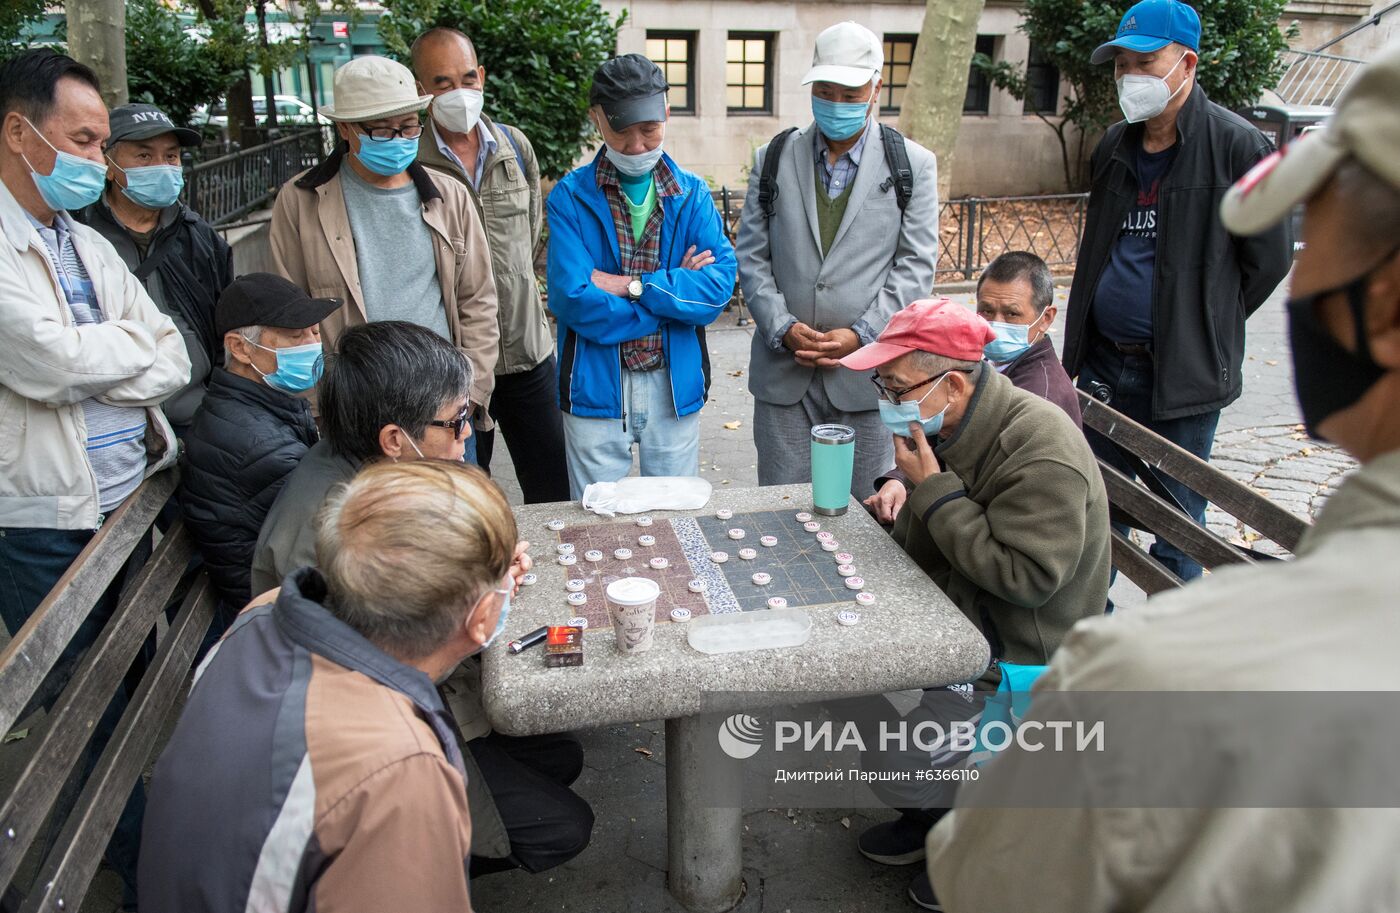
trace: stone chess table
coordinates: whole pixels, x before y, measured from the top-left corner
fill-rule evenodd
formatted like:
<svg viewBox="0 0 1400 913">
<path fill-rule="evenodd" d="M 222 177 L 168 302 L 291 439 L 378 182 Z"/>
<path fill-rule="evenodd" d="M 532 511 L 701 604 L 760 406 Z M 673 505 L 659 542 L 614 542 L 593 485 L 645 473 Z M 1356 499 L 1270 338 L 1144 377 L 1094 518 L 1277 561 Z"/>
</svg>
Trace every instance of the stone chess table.
<svg viewBox="0 0 1400 913">
<path fill-rule="evenodd" d="M 596 516 L 572 502 L 516 508 L 519 535 L 530 542 L 538 581 L 515 596 L 506 630 L 483 658 L 483 699 L 490 723 L 503 734 L 524 735 L 655 719 L 666 719 L 670 890 L 691 911 L 722 911 L 733 905 L 741 891 L 741 809 L 707 807 L 716 778 L 739 777 L 738 771 L 697 765 L 695 746 L 715 740 L 720 715 L 787 702 L 792 693 L 876 693 L 973 681 L 990 659 L 988 643 L 958 609 L 853 498 L 843 517 L 814 517 L 848 554 L 876 602 L 860 606 L 842 583 L 834 559 L 794 517 L 811 509 L 810 485 L 718 490 L 701 511 L 653 511 L 651 527 L 636 526 L 636 515 Z M 707 655 L 688 646 L 688 624 L 669 621 L 670 608 L 684 606 L 694 614 L 766 610 L 766 598 L 777 594 L 811 614 L 809 641 L 795 648 Z M 654 646 L 647 653 L 625 656 L 617 652 L 603 599 L 605 583 L 620 576 L 650 576 L 662 584 Z M 540 647 L 511 656 L 504 644 L 545 624 L 563 624 L 580 613 L 589 619 L 582 667 L 545 668 Z M 566 580 L 585 579 L 588 602 L 583 608 L 567 603 Z M 577 562 L 568 568 L 557 563 L 557 544 L 574 543 Z M 842 626 L 835 616 L 844 609 L 860 612 L 859 624 Z M 685 583 L 698 577 L 708 582 L 704 595 L 690 594 Z M 750 576 L 760 570 L 772 574 L 772 584 L 755 587 Z M 728 552 L 729 560 L 716 566 L 707 557 L 714 549 Z M 604 560 L 590 563 L 583 555 L 589 548 L 604 552 Z M 650 557 L 666 556 L 668 568 L 651 569 Z M 716 706 L 715 693 L 729 694 L 734 706 Z M 615 559 L 612 552 L 624 546 L 633 552 L 628 560 Z M 743 541 L 728 539 L 730 528 L 745 529 Z M 738 557 L 740 547 L 756 550 L 753 560 Z M 763 535 L 779 537 L 777 546 L 762 546 Z M 657 539 L 651 547 L 638 544 L 642 534 Z M 720 508 L 733 511 L 732 519 L 716 519 Z M 562 531 L 546 526 L 553 519 L 565 521 Z"/>
</svg>

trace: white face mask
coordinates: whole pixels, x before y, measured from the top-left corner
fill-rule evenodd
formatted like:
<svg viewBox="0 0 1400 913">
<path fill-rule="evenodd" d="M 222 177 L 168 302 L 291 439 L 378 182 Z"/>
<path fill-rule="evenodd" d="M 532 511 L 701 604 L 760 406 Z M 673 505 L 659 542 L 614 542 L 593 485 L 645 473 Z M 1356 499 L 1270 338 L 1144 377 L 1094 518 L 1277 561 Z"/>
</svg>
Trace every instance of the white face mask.
<svg viewBox="0 0 1400 913">
<path fill-rule="evenodd" d="M 465 134 L 475 129 L 479 121 L 484 102 L 484 94 L 480 89 L 459 88 L 435 97 L 432 103 L 431 112 L 434 121 L 445 129 L 454 133 Z"/>
<path fill-rule="evenodd" d="M 606 154 L 608 158 L 621 174 L 631 177 L 638 177 L 648 174 L 652 171 L 662 155 L 662 144 L 655 148 L 639 154 L 626 154 L 613 149 L 610 145 L 606 149 Z"/>
<path fill-rule="evenodd" d="M 1117 80 L 1120 106 L 1128 123 L 1138 123 L 1148 120 L 1162 113 L 1175 95 L 1186 85 L 1185 81 L 1173 92 L 1169 87 L 1166 78 L 1144 75 L 1124 75 Z M 1170 76 L 1186 57 L 1184 51 L 1182 56 L 1166 75 Z"/>
</svg>

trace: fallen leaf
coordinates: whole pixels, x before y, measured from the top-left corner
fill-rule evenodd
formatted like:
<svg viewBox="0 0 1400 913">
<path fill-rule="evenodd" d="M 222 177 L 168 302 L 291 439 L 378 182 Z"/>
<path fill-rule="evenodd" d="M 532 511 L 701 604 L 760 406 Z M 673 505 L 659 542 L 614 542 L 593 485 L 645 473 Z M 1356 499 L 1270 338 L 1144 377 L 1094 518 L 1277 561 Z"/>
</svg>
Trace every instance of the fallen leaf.
<svg viewBox="0 0 1400 913">
<path fill-rule="evenodd" d="M 737 371 L 728 372 L 730 377 L 739 377 L 743 376 L 744 372 L 741 368 L 741 370 L 735 370 Z"/>
<path fill-rule="evenodd" d="M 6 744 L 22 740 L 26 738 L 29 730 L 26 728 L 12 731 L 4 736 L 3 740 L 0 740 L 0 744 Z"/>
<path fill-rule="evenodd" d="M 1251 543 L 1260 539 L 1262 534 L 1254 531 L 1246 531 L 1243 535 L 1244 541 Z"/>
<path fill-rule="evenodd" d="M 723 426 L 726 430 L 737 430 L 742 426 L 742 422 L 738 420 L 724 423 Z"/>
<path fill-rule="evenodd" d="M 1265 364 L 1269 366 L 1276 366 L 1279 362 L 1276 360 L 1265 360 Z"/>
<path fill-rule="evenodd" d="M 644 747 L 634 747 L 634 752 L 639 754 L 645 757 L 652 757 L 654 752 Z"/>
</svg>

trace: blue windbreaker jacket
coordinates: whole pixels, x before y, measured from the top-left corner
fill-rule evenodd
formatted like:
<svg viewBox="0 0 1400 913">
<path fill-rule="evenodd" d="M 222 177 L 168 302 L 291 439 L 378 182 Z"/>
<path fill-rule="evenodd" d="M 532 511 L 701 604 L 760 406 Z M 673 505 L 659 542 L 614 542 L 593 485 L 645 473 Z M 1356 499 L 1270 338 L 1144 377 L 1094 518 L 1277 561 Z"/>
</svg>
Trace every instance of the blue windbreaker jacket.
<svg viewBox="0 0 1400 913">
<path fill-rule="evenodd" d="M 662 198 L 663 218 L 660 241 L 660 270 L 642 275 L 643 293 L 638 301 L 609 294 L 591 284 L 593 269 L 620 275 L 618 242 L 609 206 L 596 178 L 597 160 L 566 175 L 548 196 L 548 306 L 558 320 L 558 376 L 560 409 L 578 416 L 622 419 L 620 344 L 661 329 L 675 409 L 679 417 L 695 413 L 704 405 L 710 382 L 710 366 L 704 328 L 715 320 L 733 294 L 737 267 L 733 251 L 705 182 L 664 155 L 682 193 Z M 683 269 L 681 263 L 689 246 L 712 252 L 716 262 L 700 270 Z"/>
</svg>

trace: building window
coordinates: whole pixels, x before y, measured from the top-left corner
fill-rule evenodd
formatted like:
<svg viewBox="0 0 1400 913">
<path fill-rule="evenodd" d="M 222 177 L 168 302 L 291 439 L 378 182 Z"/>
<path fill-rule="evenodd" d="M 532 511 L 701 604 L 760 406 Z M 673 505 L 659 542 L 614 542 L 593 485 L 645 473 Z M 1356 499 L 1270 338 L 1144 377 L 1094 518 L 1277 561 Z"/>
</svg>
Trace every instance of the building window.
<svg viewBox="0 0 1400 913">
<path fill-rule="evenodd" d="M 1028 92 L 1023 104 L 1023 114 L 1055 114 L 1058 109 L 1060 75 L 1058 69 L 1047 61 L 1040 48 L 1031 43 L 1026 71 Z"/>
<path fill-rule="evenodd" d="M 908 84 L 911 66 L 918 35 L 912 34 L 888 34 L 884 35 L 884 65 L 882 73 L 882 84 L 880 109 L 882 114 L 897 114 L 900 110 L 905 90 Z"/>
<path fill-rule="evenodd" d="M 726 66 L 726 93 L 728 114 L 772 114 L 772 33 L 730 32 L 727 41 Z"/>
<path fill-rule="evenodd" d="M 988 114 L 991 91 L 990 79 L 975 67 L 970 67 L 968 86 L 963 109 L 963 114 Z M 983 54 L 990 58 L 994 59 L 996 39 L 994 35 L 976 35 L 975 54 Z"/>
<path fill-rule="evenodd" d="M 695 114 L 695 56 L 696 32 L 648 30 L 646 34 L 646 56 L 660 67 L 670 87 L 668 98 L 672 113 Z"/>
</svg>

